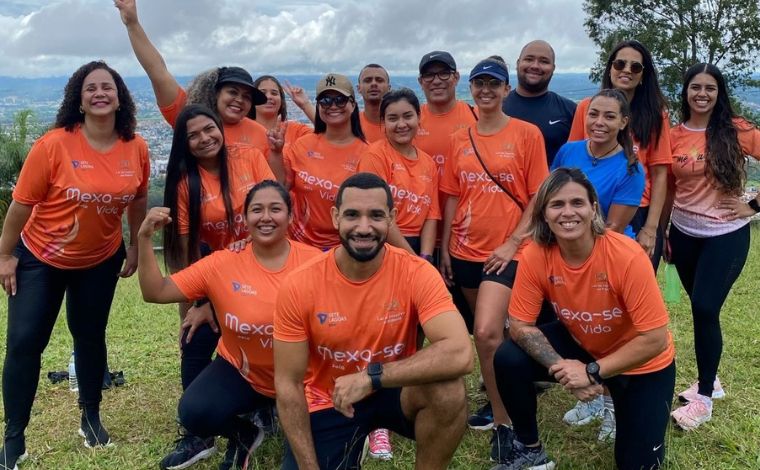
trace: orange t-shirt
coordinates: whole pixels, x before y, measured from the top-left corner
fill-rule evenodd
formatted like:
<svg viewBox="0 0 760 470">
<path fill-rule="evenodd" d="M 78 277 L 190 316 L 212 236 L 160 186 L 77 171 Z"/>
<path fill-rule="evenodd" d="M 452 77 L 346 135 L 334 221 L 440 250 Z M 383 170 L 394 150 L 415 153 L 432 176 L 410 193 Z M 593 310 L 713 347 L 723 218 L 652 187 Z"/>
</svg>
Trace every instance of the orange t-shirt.
<svg viewBox="0 0 760 470">
<path fill-rule="evenodd" d="M 201 184 L 200 227 L 199 241 L 207 244 L 213 251 L 224 248 L 233 242 L 245 238 L 248 234 L 243 205 L 248 191 L 256 184 L 266 179 L 276 180 L 264 157 L 258 149 L 247 145 L 227 146 L 228 158 L 229 191 L 233 213 L 233 227 L 228 225 L 219 176 L 211 173 L 198 166 Z M 178 184 L 177 209 L 178 232 L 184 236 L 189 233 L 190 227 L 187 177 Z"/>
<path fill-rule="evenodd" d="M 243 144 L 251 145 L 259 150 L 267 157 L 269 153 L 269 145 L 265 127 L 248 117 L 244 117 L 238 124 L 231 124 L 223 123 L 223 131 L 226 145 Z M 167 106 L 163 107 L 158 107 L 166 121 L 174 128 L 178 116 L 187 103 L 187 95 L 185 90 L 180 87 L 174 102 Z"/>
<path fill-rule="evenodd" d="M 436 166 L 431 157 L 417 148 L 417 160 L 411 160 L 402 155 L 391 145 L 387 139 L 382 140 L 371 144 L 362 156 L 359 164 L 358 171 L 375 173 L 382 178 L 389 184 L 397 210 L 396 223 L 403 236 L 414 237 L 419 237 L 424 223 L 427 219 L 435 219 L 440 220 L 441 216 L 438 201 L 438 174 Z"/>
<path fill-rule="evenodd" d="M 663 111 L 662 116 L 662 129 L 658 141 L 650 140 L 649 145 L 645 148 L 641 148 L 638 142 L 634 137 L 633 144 L 633 148 L 639 161 L 644 169 L 645 177 L 645 187 L 639 207 L 648 207 L 650 203 L 651 193 L 651 188 L 650 167 L 658 165 L 665 165 L 670 169 L 672 159 L 669 129 L 670 125 L 669 117 L 667 111 Z M 574 117 L 568 139 L 568 141 L 584 140 L 588 138 L 586 131 L 586 117 L 591 98 L 586 98 L 578 104 Z"/>
<path fill-rule="evenodd" d="M 673 159 L 672 172 L 675 179 L 675 195 L 672 220 L 677 227 L 689 235 L 702 237 L 718 235 L 731 232 L 749 223 L 749 218 L 742 218 L 731 221 L 725 220 L 728 210 L 716 208 L 718 202 L 723 199 L 733 198 L 713 186 L 705 174 L 705 158 L 706 136 L 705 129 L 691 129 L 681 124 L 670 129 Z M 760 160 L 760 130 L 743 119 L 736 119 L 734 123 L 740 145 L 746 154 Z"/>
<path fill-rule="evenodd" d="M 101 153 L 90 146 L 78 125 L 71 133 L 60 127 L 49 131 L 37 140 L 28 154 L 13 192 L 13 199 L 22 204 L 35 206 L 21 234 L 24 244 L 40 261 L 61 269 L 75 269 L 86 268 L 99 264 L 114 254 L 122 242 L 122 213 L 135 198 L 147 195 L 150 167 L 148 146 L 138 134 L 129 142 L 118 139 L 111 149 Z"/>
<path fill-rule="evenodd" d="M 427 104 L 422 105 L 418 130 L 414 141 L 414 145 L 432 157 L 436 164 L 439 172 L 439 177 L 443 176 L 445 163 L 450 151 L 449 142 L 449 136 L 453 135 L 457 130 L 468 127 L 477 121 L 471 107 L 465 101 L 457 101 L 455 106 L 448 112 L 444 114 L 432 114 Z"/>
<path fill-rule="evenodd" d="M 357 282 L 347 279 L 337 267 L 334 248 L 293 273 L 283 282 L 277 299 L 274 323 L 274 339 L 286 342 L 308 342 L 309 352 L 308 370 L 305 379 L 305 395 L 310 412 L 333 407 L 332 396 L 335 378 L 362 370 L 371 362 L 387 363 L 409 357 L 416 352 L 417 326 L 442 313 L 457 311 L 440 275 L 430 263 L 405 251 L 386 244 L 383 262 L 379 270 L 365 281 Z"/>
<path fill-rule="evenodd" d="M 466 129 L 458 130 L 450 139 L 451 149 L 445 172 L 440 184 L 440 191 L 459 198 L 452 224 L 449 251 L 451 255 L 462 260 L 484 262 L 497 246 L 504 243 L 519 223 L 523 210 L 490 179 L 489 173 L 495 177 L 526 207 L 548 174 L 544 142 L 540 130 L 534 125 L 515 118 L 510 118 L 506 126 L 495 134 L 484 136 L 473 125 L 472 134 L 479 152 L 487 168 L 486 172 L 475 154 Z"/>
<path fill-rule="evenodd" d="M 269 271 L 258 262 L 250 246 L 238 253 L 228 250 L 219 250 L 171 276 L 172 280 L 187 299 L 197 299 L 208 297 L 213 305 L 221 333 L 217 348 L 218 354 L 236 367 L 255 390 L 269 397 L 274 397 L 274 365 L 272 347 L 273 319 L 277 292 L 286 276 L 300 265 L 321 254 L 319 250 L 291 240 L 289 254 L 284 267 L 277 271 Z"/>
<path fill-rule="evenodd" d="M 300 122 L 292 120 L 287 121 L 287 125 L 284 138 L 286 145 L 291 144 L 300 138 L 306 135 L 313 133 L 313 128 L 310 126 Z"/>
<path fill-rule="evenodd" d="M 356 173 L 360 157 L 368 145 L 359 139 L 355 139 L 347 145 L 337 146 L 328 142 L 323 134 L 310 134 L 299 139 L 284 150 L 284 161 L 286 172 L 286 178 L 291 185 L 290 189 L 293 197 L 293 209 L 294 219 L 290 227 L 291 238 L 322 249 L 330 248 L 340 243 L 338 234 L 333 226 L 330 211 L 334 203 L 340 185 L 347 178 Z"/>
<path fill-rule="evenodd" d="M 509 306 L 510 315 L 524 322 L 536 322 L 544 297 L 551 302 L 557 316 L 580 346 L 596 359 L 608 356 L 641 333 L 668 325 L 669 319 L 649 258 L 636 241 L 624 235 L 609 230 L 597 237 L 591 256 L 579 267 L 568 266 L 562 257 L 558 245 L 542 246 L 534 242 L 524 248 Z M 668 333 L 668 348 L 644 364 L 624 373 L 632 375 L 658 371 L 666 367 L 673 361 L 675 352 L 672 335 Z"/>
<path fill-rule="evenodd" d="M 360 121 L 361 127 L 365 137 L 368 143 L 372 143 L 381 140 L 385 138 L 384 127 L 379 123 L 375 124 L 367 119 L 364 111 L 360 111 Z"/>
</svg>

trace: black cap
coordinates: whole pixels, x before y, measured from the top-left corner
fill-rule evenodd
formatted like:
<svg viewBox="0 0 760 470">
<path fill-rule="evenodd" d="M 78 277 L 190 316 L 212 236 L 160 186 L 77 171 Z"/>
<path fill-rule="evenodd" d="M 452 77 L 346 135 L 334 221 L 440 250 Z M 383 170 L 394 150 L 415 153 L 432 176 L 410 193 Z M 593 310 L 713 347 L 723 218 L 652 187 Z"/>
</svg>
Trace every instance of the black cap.
<svg viewBox="0 0 760 470">
<path fill-rule="evenodd" d="M 419 72 L 422 73 L 424 68 L 428 65 L 434 62 L 439 62 L 445 65 L 453 71 L 456 71 L 456 62 L 452 56 L 449 52 L 441 51 L 432 51 L 432 52 L 425 54 L 422 58 L 419 65 Z"/>
<path fill-rule="evenodd" d="M 247 71 L 240 67 L 220 67 L 218 73 L 218 77 L 216 85 L 218 88 L 225 84 L 234 83 L 244 85 L 250 88 L 252 92 L 252 102 L 253 106 L 265 104 L 267 100 L 266 96 L 254 86 L 252 77 Z"/>
</svg>

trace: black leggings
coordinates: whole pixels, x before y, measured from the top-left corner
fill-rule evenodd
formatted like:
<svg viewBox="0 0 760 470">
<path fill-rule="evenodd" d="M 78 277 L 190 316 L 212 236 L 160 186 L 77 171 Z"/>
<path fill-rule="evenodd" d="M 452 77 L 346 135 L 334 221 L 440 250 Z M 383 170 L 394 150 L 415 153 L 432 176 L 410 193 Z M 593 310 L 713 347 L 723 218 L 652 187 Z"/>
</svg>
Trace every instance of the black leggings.
<svg viewBox="0 0 760 470">
<path fill-rule="evenodd" d="M 118 278 L 125 256 L 125 250 L 123 244 L 115 254 L 98 265 L 83 269 L 59 269 L 40 261 L 20 242 L 13 253 L 19 260 L 16 271 L 17 294 L 8 298 L 8 319 L 6 352 L 2 381 L 6 439 L 22 435 L 29 422 L 31 410 L 38 384 L 41 365 L 41 356 L 49 341 L 65 294 L 67 323 L 73 338 L 77 375 L 79 387 L 79 404 L 90 410 L 97 410 L 102 398 L 101 390 L 106 362 L 106 349 L 105 334 L 110 310 Z"/>
<path fill-rule="evenodd" d="M 665 451 L 664 440 L 674 390 L 675 374 L 675 362 L 657 372 L 638 375 L 621 375 L 605 380 L 613 400 L 616 412 L 617 434 L 615 444 L 615 460 L 619 468 L 635 470 L 657 468 L 663 461 Z M 547 369 L 537 362 L 511 339 L 504 342 L 497 351 L 494 358 L 494 365 L 499 393 L 511 418 L 518 440 L 525 444 L 532 444 L 539 441 L 536 417 L 537 401 L 533 381 L 554 381 L 553 376 L 549 375 Z M 575 342 L 565 327 L 559 321 L 538 326 L 561 358 L 576 359 L 585 363 L 593 361 L 592 357 Z"/>
<path fill-rule="evenodd" d="M 711 396 L 722 352 L 723 343 L 719 317 L 721 309 L 732 286 L 742 271 L 747 258 L 750 240 L 750 226 L 748 224 L 733 232 L 718 236 L 706 238 L 697 238 L 684 234 L 675 225 L 671 226 L 669 238 L 672 254 L 672 261 L 675 265 L 682 283 L 691 301 L 694 326 L 694 339 L 700 395 Z"/>
<path fill-rule="evenodd" d="M 237 368 L 218 355 L 211 364 L 203 370 L 183 394 L 178 407 L 178 413 L 181 425 L 194 436 L 207 437 L 220 435 L 229 438 L 233 438 L 242 432 L 249 430 L 253 426 L 250 420 L 238 416 L 249 413 L 261 408 L 274 406 L 274 400 L 255 391 L 241 374 Z"/>
</svg>

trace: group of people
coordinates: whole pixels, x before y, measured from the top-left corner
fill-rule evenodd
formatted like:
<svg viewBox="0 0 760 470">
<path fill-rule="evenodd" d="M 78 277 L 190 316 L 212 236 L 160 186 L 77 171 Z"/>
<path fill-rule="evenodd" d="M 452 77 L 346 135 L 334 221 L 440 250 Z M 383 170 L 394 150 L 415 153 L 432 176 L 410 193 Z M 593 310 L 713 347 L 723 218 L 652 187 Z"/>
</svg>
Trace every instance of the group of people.
<svg viewBox="0 0 760 470">
<path fill-rule="evenodd" d="M 183 469 L 215 452 L 218 435 L 229 440 L 221 469 L 244 469 L 276 414 L 286 439 L 282 469 L 359 469 L 365 449 L 376 458 L 392 459 L 389 431 L 416 441 L 416 468 L 447 468 L 466 429 L 492 430 L 490 458 L 499 470 L 555 468 L 540 442 L 536 417 L 536 382 L 557 382 L 579 401 L 562 419 L 575 426 L 602 420 L 599 440 L 615 440 L 615 463 L 622 469 L 658 468 L 664 460 L 667 422 L 691 431 L 711 418 L 713 401 L 726 395 L 717 376 L 722 349 L 719 311 L 745 263 L 749 247 L 749 218 L 760 210 L 759 199 L 742 202 L 746 154 L 760 159 L 760 130 L 733 112 L 723 74 L 712 64 L 696 64 L 684 75 L 680 123 L 672 128 L 650 52 L 636 40 L 620 42 L 608 56 L 599 93 L 577 104 L 548 90 L 555 66 L 554 50 L 544 40 L 525 44 L 516 62 L 518 85 L 512 90 L 506 61 L 495 55 L 478 62 L 467 76 L 475 107 L 455 98 L 460 75 L 451 53 L 435 50 L 421 57 L 418 79 L 426 104 L 407 88 L 392 89 L 388 70 L 375 63 L 361 69 L 356 87 L 346 76 L 330 72 L 317 81 L 315 106 L 305 91 L 266 75 L 255 80 L 242 67 L 218 67 L 200 74 L 182 89 L 140 25 L 134 0 L 115 0 L 136 57 L 150 78 L 161 113 L 174 130 L 163 205 L 146 210 L 149 163 L 147 144 L 135 132 L 136 108 L 120 75 L 102 61 L 85 64 L 70 77 L 53 129 L 35 142 L 18 179 L 0 238 L 0 281 L 8 297 L 7 345 L 2 382 L 5 423 L 0 470 L 14 470 L 27 455 L 25 437 L 40 371 L 40 362 L 65 294 L 68 325 L 73 337 L 81 412 L 80 432 L 86 447 L 108 447 L 112 441 L 100 418 L 101 381 L 106 359 L 105 330 L 117 280 L 137 272 L 145 302 L 179 304 L 182 394 L 178 407 L 181 438 L 160 463 L 162 469 Z M 692 305 L 698 378 L 679 398 L 684 404 L 671 412 L 675 381 L 675 348 L 655 276 L 660 257 L 675 265 Z M 488 402 L 470 416 L 463 377 L 472 372 L 476 353 Z M 314 125 L 287 120 L 286 94 Z M 162 232 L 166 276 L 152 250 L 156 232 Z M 121 219 L 127 213 L 129 239 L 122 240 Z"/>
</svg>

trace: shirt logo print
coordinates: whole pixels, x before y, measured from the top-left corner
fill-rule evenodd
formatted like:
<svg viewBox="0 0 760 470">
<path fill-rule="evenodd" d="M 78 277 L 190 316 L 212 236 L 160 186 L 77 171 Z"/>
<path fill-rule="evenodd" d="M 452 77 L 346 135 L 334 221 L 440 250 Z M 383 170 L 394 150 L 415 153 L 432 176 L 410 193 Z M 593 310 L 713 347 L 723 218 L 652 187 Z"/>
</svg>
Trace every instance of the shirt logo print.
<svg viewBox="0 0 760 470">
<path fill-rule="evenodd" d="M 316 315 L 320 323 L 320 324 L 324 324 L 326 322 L 327 318 L 328 317 L 326 313 L 317 313 Z"/>
<path fill-rule="evenodd" d="M 333 76 L 331 75 L 327 77 L 325 81 L 326 86 L 335 86 L 336 84 L 336 78 Z"/>
</svg>

